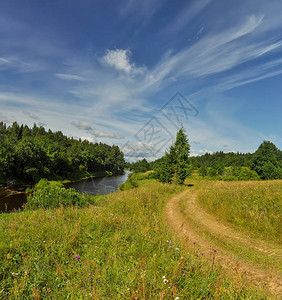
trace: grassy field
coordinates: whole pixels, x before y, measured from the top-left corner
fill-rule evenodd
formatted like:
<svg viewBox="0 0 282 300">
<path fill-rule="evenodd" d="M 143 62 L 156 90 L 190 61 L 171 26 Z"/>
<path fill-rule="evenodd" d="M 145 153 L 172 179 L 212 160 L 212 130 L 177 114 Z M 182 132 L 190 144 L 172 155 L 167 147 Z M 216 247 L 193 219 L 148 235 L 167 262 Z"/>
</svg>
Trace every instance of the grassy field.
<svg viewBox="0 0 282 300">
<path fill-rule="evenodd" d="M 262 238 L 276 242 L 281 243 L 281 232 L 282 216 L 281 212 L 282 196 L 282 180 L 272 180 L 272 181 L 224 182 L 217 182 L 213 184 L 207 184 L 199 193 L 199 201 L 208 211 L 224 220 L 225 220 Z"/>
<path fill-rule="evenodd" d="M 99 205 L 82 208 L 70 207 L 62 207 L 54 209 L 43 209 L 0 215 L 0 299 L 7 299 L 267 299 L 261 293 L 254 290 L 246 284 L 242 278 L 228 279 L 220 266 L 214 266 L 196 253 L 185 251 L 169 232 L 162 219 L 164 206 L 168 199 L 174 194 L 181 192 L 183 188 L 178 186 L 157 183 L 146 179 L 138 188 L 111 194 L 102 198 Z"/>
</svg>

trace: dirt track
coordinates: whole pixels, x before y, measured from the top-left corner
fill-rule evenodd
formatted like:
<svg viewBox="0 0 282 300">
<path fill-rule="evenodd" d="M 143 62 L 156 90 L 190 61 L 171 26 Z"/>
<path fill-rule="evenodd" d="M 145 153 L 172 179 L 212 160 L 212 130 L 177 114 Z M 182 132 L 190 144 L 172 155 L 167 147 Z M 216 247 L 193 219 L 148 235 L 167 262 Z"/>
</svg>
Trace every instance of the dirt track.
<svg viewBox="0 0 282 300">
<path fill-rule="evenodd" d="M 240 232 L 236 231 L 213 216 L 207 213 L 197 202 L 197 192 L 193 189 L 189 189 L 175 196 L 167 203 L 165 211 L 165 217 L 168 224 L 175 233 L 185 244 L 189 248 L 199 247 L 199 251 L 206 257 L 210 259 L 214 259 L 234 274 L 245 276 L 254 284 L 267 287 L 276 299 L 282 299 L 282 278 L 275 272 L 270 272 L 265 270 L 257 269 L 249 263 L 239 258 L 234 256 L 217 245 L 210 242 L 206 237 L 208 235 L 219 237 L 225 241 L 230 245 L 235 242 L 251 249 L 266 257 L 273 256 L 281 259 L 281 249 L 274 249 L 263 246 L 256 240 Z M 184 201 L 184 208 L 179 203 Z"/>
</svg>

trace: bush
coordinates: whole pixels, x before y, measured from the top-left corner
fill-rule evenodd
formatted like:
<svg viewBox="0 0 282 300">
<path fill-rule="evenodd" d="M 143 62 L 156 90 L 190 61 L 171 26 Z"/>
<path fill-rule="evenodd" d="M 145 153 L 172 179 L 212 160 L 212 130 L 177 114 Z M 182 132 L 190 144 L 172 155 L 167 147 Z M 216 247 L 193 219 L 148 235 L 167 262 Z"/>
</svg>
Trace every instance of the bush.
<svg viewBox="0 0 282 300">
<path fill-rule="evenodd" d="M 62 206 L 75 206 L 82 207 L 89 203 L 95 205 L 97 198 L 90 195 L 85 194 L 81 194 L 77 192 L 73 189 L 65 189 L 61 183 L 57 182 L 50 182 L 43 178 L 34 188 L 32 193 L 28 196 L 27 200 L 26 209 L 32 209 L 43 208 L 45 209 L 50 208 L 54 208 Z"/>
<path fill-rule="evenodd" d="M 260 178 L 256 172 L 252 170 L 248 167 L 242 167 L 240 172 L 238 176 L 238 179 L 241 180 L 259 180 Z"/>
</svg>

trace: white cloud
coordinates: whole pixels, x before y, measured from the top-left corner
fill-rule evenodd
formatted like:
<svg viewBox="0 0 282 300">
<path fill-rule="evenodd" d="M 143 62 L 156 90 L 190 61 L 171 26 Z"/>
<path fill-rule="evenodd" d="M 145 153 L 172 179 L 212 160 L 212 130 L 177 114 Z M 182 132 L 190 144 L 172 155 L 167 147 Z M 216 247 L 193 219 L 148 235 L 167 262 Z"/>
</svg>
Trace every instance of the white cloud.
<svg viewBox="0 0 282 300">
<path fill-rule="evenodd" d="M 194 3 L 189 1 L 187 6 L 180 14 L 176 19 L 176 21 L 168 26 L 164 31 L 168 33 L 173 33 L 181 30 L 182 29 L 194 19 L 211 1 L 212 0 L 199 0 L 194 2 Z M 203 26 L 200 30 L 201 31 L 203 30 Z"/>
<path fill-rule="evenodd" d="M 243 39 L 245 36 L 253 33 L 255 38 L 255 30 L 262 24 L 263 18 L 262 14 L 248 16 L 243 24 L 240 23 L 236 26 L 225 30 L 220 33 L 216 33 L 207 35 L 191 46 L 173 55 L 167 53 L 157 66 L 152 71 L 152 83 L 164 82 L 166 78 L 173 77 L 177 79 L 184 76 L 188 79 L 190 77 L 200 77 L 209 75 L 215 73 L 219 73 L 228 70 L 241 64 L 244 62 L 249 61 L 276 49 L 282 47 L 282 42 L 271 42 L 266 40 L 262 41 L 253 41 Z"/>
<path fill-rule="evenodd" d="M 54 76 L 63 80 L 69 80 L 84 81 L 85 79 L 80 76 L 72 74 L 67 74 L 58 73 L 54 74 Z"/>
<path fill-rule="evenodd" d="M 144 73 L 146 69 L 143 67 L 136 67 L 135 63 L 130 62 L 130 57 L 131 53 L 130 50 L 126 49 L 126 50 L 121 49 L 118 49 L 114 50 L 107 50 L 105 55 L 102 57 L 101 61 L 105 64 L 109 66 L 113 67 L 117 70 L 123 72 L 129 76 L 133 76 Z"/>
<path fill-rule="evenodd" d="M 199 154 L 203 155 L 207 153 L 209 154 L 213 154 L 213 151 L 205 149 L 206 150 L 199 150 Z"/>
<path fill-rule="evenodd" d="M 9 64 L 11 62 L 7 59 L 2 57 L 0 57 L 0 65 L 7 64 Z"/>
<path fill-rule="evenodd" d="M 95 143 L 95 138 L 93 137 L 86 136 L 88 137 L 81 136 L 83 137 L 80 137 L 82 141 L 86 140 L 90 142 L 91 143 Z"/>
<path fill-rule="evenodd" d="M 121 151 L 124 153 L 125 157 L 130 158 L 138 158 L 140 157 L 144 158 L 145 157 L 152 156 L 150 149 L 153 149 L 154 145 L 150 143 L 136 142 L 137 143 L 128 142 L 127 143 L 120 147 Z"/>
<path fill-rule="evenodd" d="M 12 123 L 14 121 L 16 120 L 13 120 L 9 117 L 5 115 L 4 116 L 1 112 L 0 114 L 0 122 L 8 123 Z"/>
<path fill-rule="evenodd" d="M 71 124 L 79 129 L 84 130 L 92 130 L 92 128 L 91 124 L 88 123 L 84 121 L 72 121 Z"/>
<path fill-rule="evenodd" d="M 87 132 L 95 137 L 105 138 L 122 139 L 125 137 L 121 134 L 118 134 L 106 131 L 100 131 L 93 128 L 92 125 L 84 121 L 72 121 L 71 124 L 79 129 L 87 131 Z"/>
<path fill-rule="evenodd" d="M 28 111 L 24 111 L 22 112 L 30 118 L 36 120 L 40 120 L 40 117 L 32 112 Z"/>
<path fill-rule="evenodd" d="M 6 71 L 6 70 L 19 73 L 26 73 L 38 71 L 42 69 L 42 66 L 39 64 L 35 62 L 28 62 L 20 58 L 16 57 L 0 57 L 0 71 Z"/>
<path fill-rule="evenodd" d="M 100 131 L 93 129 L 89 131 L 89 133 L 96 137 L 108 138 L 117 139 L 122 139 L 125 137 L 121 134 L 120 134 L 104 131 Z"/>
</svg>

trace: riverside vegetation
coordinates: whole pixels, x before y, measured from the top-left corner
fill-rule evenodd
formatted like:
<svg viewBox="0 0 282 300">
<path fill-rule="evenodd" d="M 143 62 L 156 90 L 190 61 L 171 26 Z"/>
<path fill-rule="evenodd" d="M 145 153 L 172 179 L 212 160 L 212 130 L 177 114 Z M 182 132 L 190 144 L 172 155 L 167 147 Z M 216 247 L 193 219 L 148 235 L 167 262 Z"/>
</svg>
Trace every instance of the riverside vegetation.
<svg viewBox="0 0 282 300">
<path fill-rule="evenodd" d="M 26 125 L 20 125 L 15 122 L 11 126 L 7 127 L 5 123 L 0 122 L 0 183 L 16 182 L 17 183 L 37 183 L 40 179 L 45 178 L 52 180 L 75 180 L 94 175 L 122 174 L 124 170 L 124 156 L 117 145 L 110 146 L 102 143 L 91 143 L 86 140 L 77 139 L 65 137 L 61 131 L 53 132 L 49 129 L 47 132 L 43 126 L 38 127 L 35 123 L 31 129 Z"/>
<path fill-rule="evenodd" d="M 75 205 L 66 206 L 63 201 L 58 208 L 37 208 L 32 206 L 27 211 L 0 215 L 0 299 L 6 299 L 267 299 L 265 295 L 249 286 L 242 277 L 228 278 L 219 265 L 213 265 L 192 250 L 187 252 L 170 233 L 163 219 L 163 210 L 166 203 L 172 195 L 180 192 L 185 188 L 179 185 L 159 183 L 147 177 L 138 175 L 140 180 L 132 178 L 139 187 L 114 193 L 94 199 L 95 205 L 88 204 L 80 208 Z M 34 193 L 36 199 L 43 195 L 47 200 L 53 195 L 46 190 L 62 188 L 45 182 Z"/>
</svg>

